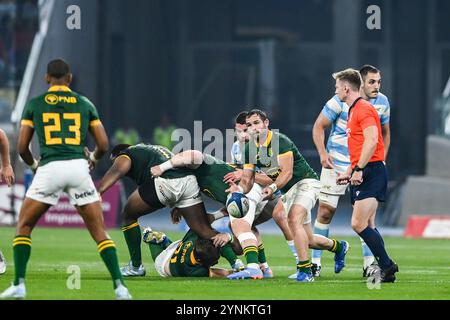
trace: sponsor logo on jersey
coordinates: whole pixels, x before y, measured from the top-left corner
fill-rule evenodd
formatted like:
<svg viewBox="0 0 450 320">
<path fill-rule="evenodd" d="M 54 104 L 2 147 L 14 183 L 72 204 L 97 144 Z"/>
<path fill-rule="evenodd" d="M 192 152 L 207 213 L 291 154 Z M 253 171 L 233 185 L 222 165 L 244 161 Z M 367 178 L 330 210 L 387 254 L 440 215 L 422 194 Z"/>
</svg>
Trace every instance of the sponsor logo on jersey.
<svg viewBox="0 0 450 320">
<path fill-rule="evenodd" d="M 45 97 L 45 101 L 46 103 L 51 105 L 55 105 L 61 102 L 67 103 L 70 104 L 76 104 L 77 102 L 77 98 L 75 97 L 60 96 L 53 94 L 47 94 Z"/>
</svg>

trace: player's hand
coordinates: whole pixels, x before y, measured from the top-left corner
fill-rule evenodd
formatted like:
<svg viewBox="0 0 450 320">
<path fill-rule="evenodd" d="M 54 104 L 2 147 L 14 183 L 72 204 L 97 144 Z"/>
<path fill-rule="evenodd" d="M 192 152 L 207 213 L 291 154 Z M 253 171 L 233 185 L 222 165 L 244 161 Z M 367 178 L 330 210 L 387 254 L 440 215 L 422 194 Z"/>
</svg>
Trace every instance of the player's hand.
<svg viewBox="0 0 450 320">
<path fill-rule="evenodd" d="M 238 169 L 237 171 L 231 172 L 224 176 L 224 177 L 223 181 L 228 184 L 233 182 L 234 183 L 241 180 L 243 171 L 242 169 Z"/>
<path fill-rule="evenodd" d="M 242 191 L 240 188 L 239 190 L 239 186 L 233 182 L 229 183 L 230 186 L 231 187 L 226 190 L 225 191 L 225 192 L 231 194 L 229 193 L 238 192 L 242 192 Z"/>
<path fill-rule="evenodd" d="M 10 164 L 9 166 L 2 167 L 0 170 L 0 182 L 2 182 L 4 180 L 8 185 L 8 187 L 11 187 L 15 180 L 13 169 Z"/>
<path fill-rule="evenodd" d="M 320 156 L 320 161 L 323 168 L 332 169 L 334 168 L 334 165 L 331 156 L 327 152 L 321 155 Z"/>
<path fill-rule="evenodd" d="M 173 224 L 179 224 L 181 222 L 182 218 L 182 216 L 178 208 L 173 208 L 171 212 L 171 219 Z"/>
<path fill-rule="evenodd" d="M 215 247 L 222 247 L 232 240 L 232 238 L 230 234 L 226 233 L 220 233 L 216 235 L 210 240 L 212 240 Z"/>
<path fill-rule="evenodd" d="M 263 200 L 267 200 L 272 199 L 274 194 L 274 190 L 273 189 L 269 187 L 265 187 L 262 192 L 263 198 Z"/>
<path fill-rule="evenodd" d="M 363 181 L 363 172 L 361 171 L 355 171 L 351 177 L 350 180 L 350 184 L 356 186 L 360 185 Z"/>
<path fill-rule="evenodd" d="M 350 174 L 346 173 L 341 173 L 343 174 L 338 174 L 338 176 L 336 180 L 337 185 L 347 185 L 349 183 L 351 176 Z"/>
<path fill-rule="evenodd" d="M 92 171 L 94 169 L 97 162 L 97 159 L 96 161 L 93 153 L 95 152 L 91 152 L 86 146 L 84 149 L 84 152 L 89 164 L 89 170 Z"/>
<path fill-rule="evenodd" d="M 151 176 L 154 178 L 160 177 L 163 173 L 159 165 L 155 165 L 157 166 L 153 166 L 150 170 L 151 172 Z"/>
</svg>

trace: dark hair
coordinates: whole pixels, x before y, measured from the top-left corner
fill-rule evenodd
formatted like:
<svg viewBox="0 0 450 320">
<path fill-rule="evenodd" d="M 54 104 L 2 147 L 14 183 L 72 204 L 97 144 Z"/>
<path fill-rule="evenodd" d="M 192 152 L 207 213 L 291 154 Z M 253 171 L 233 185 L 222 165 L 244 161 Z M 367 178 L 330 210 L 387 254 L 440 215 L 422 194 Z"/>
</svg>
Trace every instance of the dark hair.
<svg viewBox="0 0 450 320">
<path fill-rule="evenodd" d="M 51 77 L 56 79 L 60 79 L 69 74 L 70 73 L 70 69 L 68 64 L 62 59 L 56 59 L 49 62 L 47 68 L 47 74 Z"/>
<path fill-rule="evenodd" d="M 236 116 L 235 120 L 235 124 L 239 124 L 244 125 L 246 124 L 246 118 L 248 114 L 248 112 L 247 111 L 243 111 L 241 112 Z"/>
<path fill-rule="evenodd" d="M 207 268 L 211 267 L 217 263 L 220 257 L 220 253 L 219 248 L 216 248 L 211 240 L 205 239 L 198 239 L 196 243 L 194 248 L 195 256 L 198 262 L 203 266 Z"/>
<path fill-rule="evenodd" d="M 252 110 L 248 112 L 247 117 L 248 118 L 254 115 L 258 115 L 261 119 L 263 121 L 267 120 L 268 118 L 267 114 L 263 111 L 258 109 L 252 109 Z"/>
<path fill-rule="evenodd" d="M 345 70 L 334 73 L 333 76 L 334 79 L 348 82 L 353 89 L 353 90 L 358 91 L 359 91 L 360 87 L 361 87 L 362 81 L 360 73 L 356 70 L 350 68 Z"/>
<path fill-rule="evenodd" d="M 363 78 L 364 80 L 368 73 L 380 73 L 380 70 L 375 67 L 371 65 L 366 64 L 361 67 L 359 72 L 360 72 L 362 78 Z"/>
<path fill-rule="evenodd" d="M 132 145 L 126 144 L 119 144 L 115 146 L 114 146 L 111 152 L 110 159 L 114 159 L 115 158 L 123 151 L 130 147 Z"/>
</svg>

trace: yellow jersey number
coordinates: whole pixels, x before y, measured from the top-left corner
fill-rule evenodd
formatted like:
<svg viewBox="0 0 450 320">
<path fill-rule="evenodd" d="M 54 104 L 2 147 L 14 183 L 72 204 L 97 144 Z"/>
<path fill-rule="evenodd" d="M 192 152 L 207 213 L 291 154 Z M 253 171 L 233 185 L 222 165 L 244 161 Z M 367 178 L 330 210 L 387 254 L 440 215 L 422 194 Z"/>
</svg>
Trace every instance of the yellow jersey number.
<svg viewBox="0 0 450 320">
<path fill-rule="evenodd" d="M 43 113 L 43 117 L 44 129 L 46 145 L 58 145 L 63 143 L 63 138 L 52 137 L 52 133 L 62 131 L 61 124 L 61 115 L 58 113 Z M 69 125 L 68 130 L 76 135 L 72 138 L 64 138 L 64 144 L 73 145 L 80 145 L 81 141 L 81 135 L 80 131 L 81 125 L 81 117 L 79 113 L 63 113 L 62 116 L 64 120 L 72 121 L 72 125 Z"/>
</svg>

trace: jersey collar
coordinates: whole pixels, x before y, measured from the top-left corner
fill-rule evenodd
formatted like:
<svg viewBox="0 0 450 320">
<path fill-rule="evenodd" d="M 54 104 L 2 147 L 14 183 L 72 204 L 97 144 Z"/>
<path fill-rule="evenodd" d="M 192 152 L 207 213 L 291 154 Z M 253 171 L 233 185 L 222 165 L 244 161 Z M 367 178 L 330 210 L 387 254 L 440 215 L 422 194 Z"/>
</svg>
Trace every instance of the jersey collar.
<svg viewBox="0 0 450 320">
<path fill-rule="evenodd" d="M 262 146 L 264 147 L 268 147 L 272 139 L 273 134 L 271 130 L 269 130 L 267 136 L 266 140 L 263 144 Z M 255 141 L 256 146 L 259 147 L 258 143 Z"/>
<path fill-rule="evenodd" d="M 71 90 L 68 86 L 60 85 L 57 85 L 50 87 L 48 91 L 49 92 L 71 92 Z"/>
</svg>

